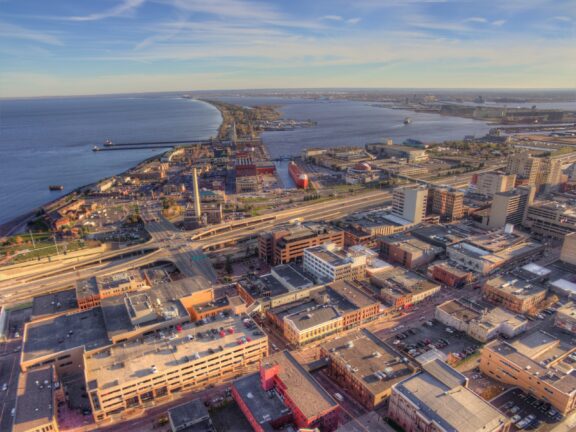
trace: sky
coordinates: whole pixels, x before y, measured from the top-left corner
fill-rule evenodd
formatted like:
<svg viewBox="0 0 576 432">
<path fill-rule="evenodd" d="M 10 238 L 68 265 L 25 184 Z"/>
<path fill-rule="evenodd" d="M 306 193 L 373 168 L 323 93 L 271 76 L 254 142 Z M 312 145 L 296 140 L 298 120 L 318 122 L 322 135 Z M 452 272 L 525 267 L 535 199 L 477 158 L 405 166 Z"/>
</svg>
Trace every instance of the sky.
<svg viewBox="0 0 576 432">
<path fill-rule="evenodd" d="M 280 1 L 232 0 L 0 0 L 0 97 L 7 97 L 227 89 L 368 87 L 389 88 L 576 88 L 576 0 L 286 0 Z"/>
</svg>

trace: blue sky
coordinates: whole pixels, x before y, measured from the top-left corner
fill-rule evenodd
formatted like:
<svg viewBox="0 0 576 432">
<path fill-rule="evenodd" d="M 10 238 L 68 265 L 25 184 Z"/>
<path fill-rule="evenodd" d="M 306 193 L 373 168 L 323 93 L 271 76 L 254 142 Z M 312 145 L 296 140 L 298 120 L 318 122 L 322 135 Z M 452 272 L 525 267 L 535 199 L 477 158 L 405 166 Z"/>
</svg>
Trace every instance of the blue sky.
<svg viewBox="0 0 576 432">
<path fill-rule="evenodd" d="M 353 87 L 452 88 L 576 88 L 576 0 L 288 0 L 282 1 L 228 0 L 0 0 L 0 97 L 212 89 Z"/>
</svg>

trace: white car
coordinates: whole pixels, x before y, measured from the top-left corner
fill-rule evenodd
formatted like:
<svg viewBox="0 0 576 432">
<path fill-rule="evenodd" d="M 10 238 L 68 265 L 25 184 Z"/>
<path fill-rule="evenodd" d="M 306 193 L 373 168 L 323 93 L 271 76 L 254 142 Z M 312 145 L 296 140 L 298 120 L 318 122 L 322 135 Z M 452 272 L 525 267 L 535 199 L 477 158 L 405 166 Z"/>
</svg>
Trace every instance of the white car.
<svg viewBox="0 0 576 432">
<path fill-rule="evenodd" d="M 520 421 L 522 417 L 519 415 L 518 414 L 514 415 L 511 419 L 511 422 L 515 424 L 516 423 Z"/>
<path fill-rule="evenodd" d="M 3 392 L 7 391 L 7 385 L 5 382 L 2 386 L 2 390 Z"/>
</svg>

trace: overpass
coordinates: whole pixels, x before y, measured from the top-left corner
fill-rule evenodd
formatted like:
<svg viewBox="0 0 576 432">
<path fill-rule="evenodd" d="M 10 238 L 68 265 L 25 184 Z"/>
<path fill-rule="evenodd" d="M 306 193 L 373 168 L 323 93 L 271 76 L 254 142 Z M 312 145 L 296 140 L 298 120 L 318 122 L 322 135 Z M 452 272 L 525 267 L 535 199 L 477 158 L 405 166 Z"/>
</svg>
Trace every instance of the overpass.
<svg viewBox="0 0 576 432">
<path fill-rule="evenodd" d="M 350 213 L 388 204 L 391 198 L 391 192 L 378 190 L 357 195 L 280 211 L 272 214 L 253 217 L 196 230 L 191 233 L 181 231 L 161 215 L 157 208 L 149 206 L 142 206 L 141 213 L 151 238 L 147 243 L 135 245 L 115 251 L 106 252 L 96 258 L 63 266 L 47 274 L 44 266 L 27 275 L 0 282 L 0 300 L 6 302 L 22 297 L 48 292 L 65 287 L 67 283 L 96 274 L 103 274 L 117 272 L 161 261 L 168 261 L 174 263 L 184 275 L 189 276 L 201 274 L 214 283 L 218 278 L 206 253 L 236 244 L 244 239 L 254 238 L 264 229 L 268 229 L 296 218 L 327 221 L 338 219 Z M 441 183 L 458 187 L 467 182 L 473 173 L 466 173 L 447 179 L 443 179 Z M 441 181 L 431 183 L 436 184 Z"/>
</svg>

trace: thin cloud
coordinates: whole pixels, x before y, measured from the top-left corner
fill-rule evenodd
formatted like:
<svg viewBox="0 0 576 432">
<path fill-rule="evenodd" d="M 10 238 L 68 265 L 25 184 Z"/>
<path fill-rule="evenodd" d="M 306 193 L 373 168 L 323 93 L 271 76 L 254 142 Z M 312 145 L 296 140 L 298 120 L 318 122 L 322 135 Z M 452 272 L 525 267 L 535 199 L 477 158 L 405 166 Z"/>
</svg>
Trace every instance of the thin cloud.
<svg viewBox="0 0 576 432">
<path fill-rule="evenodd" d="M 57 37 L 53 35 L 32 30 L 22 27 L 4 22 L 0 22 L 0 38 L 9 39 L 17 39 L 38 42 L 49 45 L 60 46 L 64 43 Z"/>
<path fill-rule="evenodd" d="M 504 25 L 507 21 L 502 19 L 503 20 L 496 20 L 492 22 L 492 25 L 497 26 L 499 27 Z"/>
<path fill-rule="evenodd" d="M 95 21 L 102 20 L 108 18 L 117 17 L 131 14 L 139 8 L 143 3 L 144 5 L 145 0 L 123 0 L 123 2 L 112 8 L 106 11 L 98 13 L 94 13 L 89 15 L 83 16 L 76 16 L 68 18 L 71 21 Z"/>
<path fill-rule="evenodd" d="M 355 18 L 351 18 L 346 21 L 349 24 L 354 25 L 358 24 L 361 20 L 362 19 L 357 17 Z"/>
<path fill-rule="evenodd" d="M 487 23 L 487 19 L 482 17 L 471 17 L 464 20 L 465 23 Z"/>
<path fill-rule="evenodd" d="M 341 21 L 343 20 L 342 16 L 336 15 L 326 15 L 319 18 L 322 20 L 337 21 Z"/>
<path fill-rule="evenodd" d="M 573 19 L 567 16 L 556 16 L 552 18 L 552 20 L 566 22 L 571 22 L 572 20 Z"/>
</svg>

